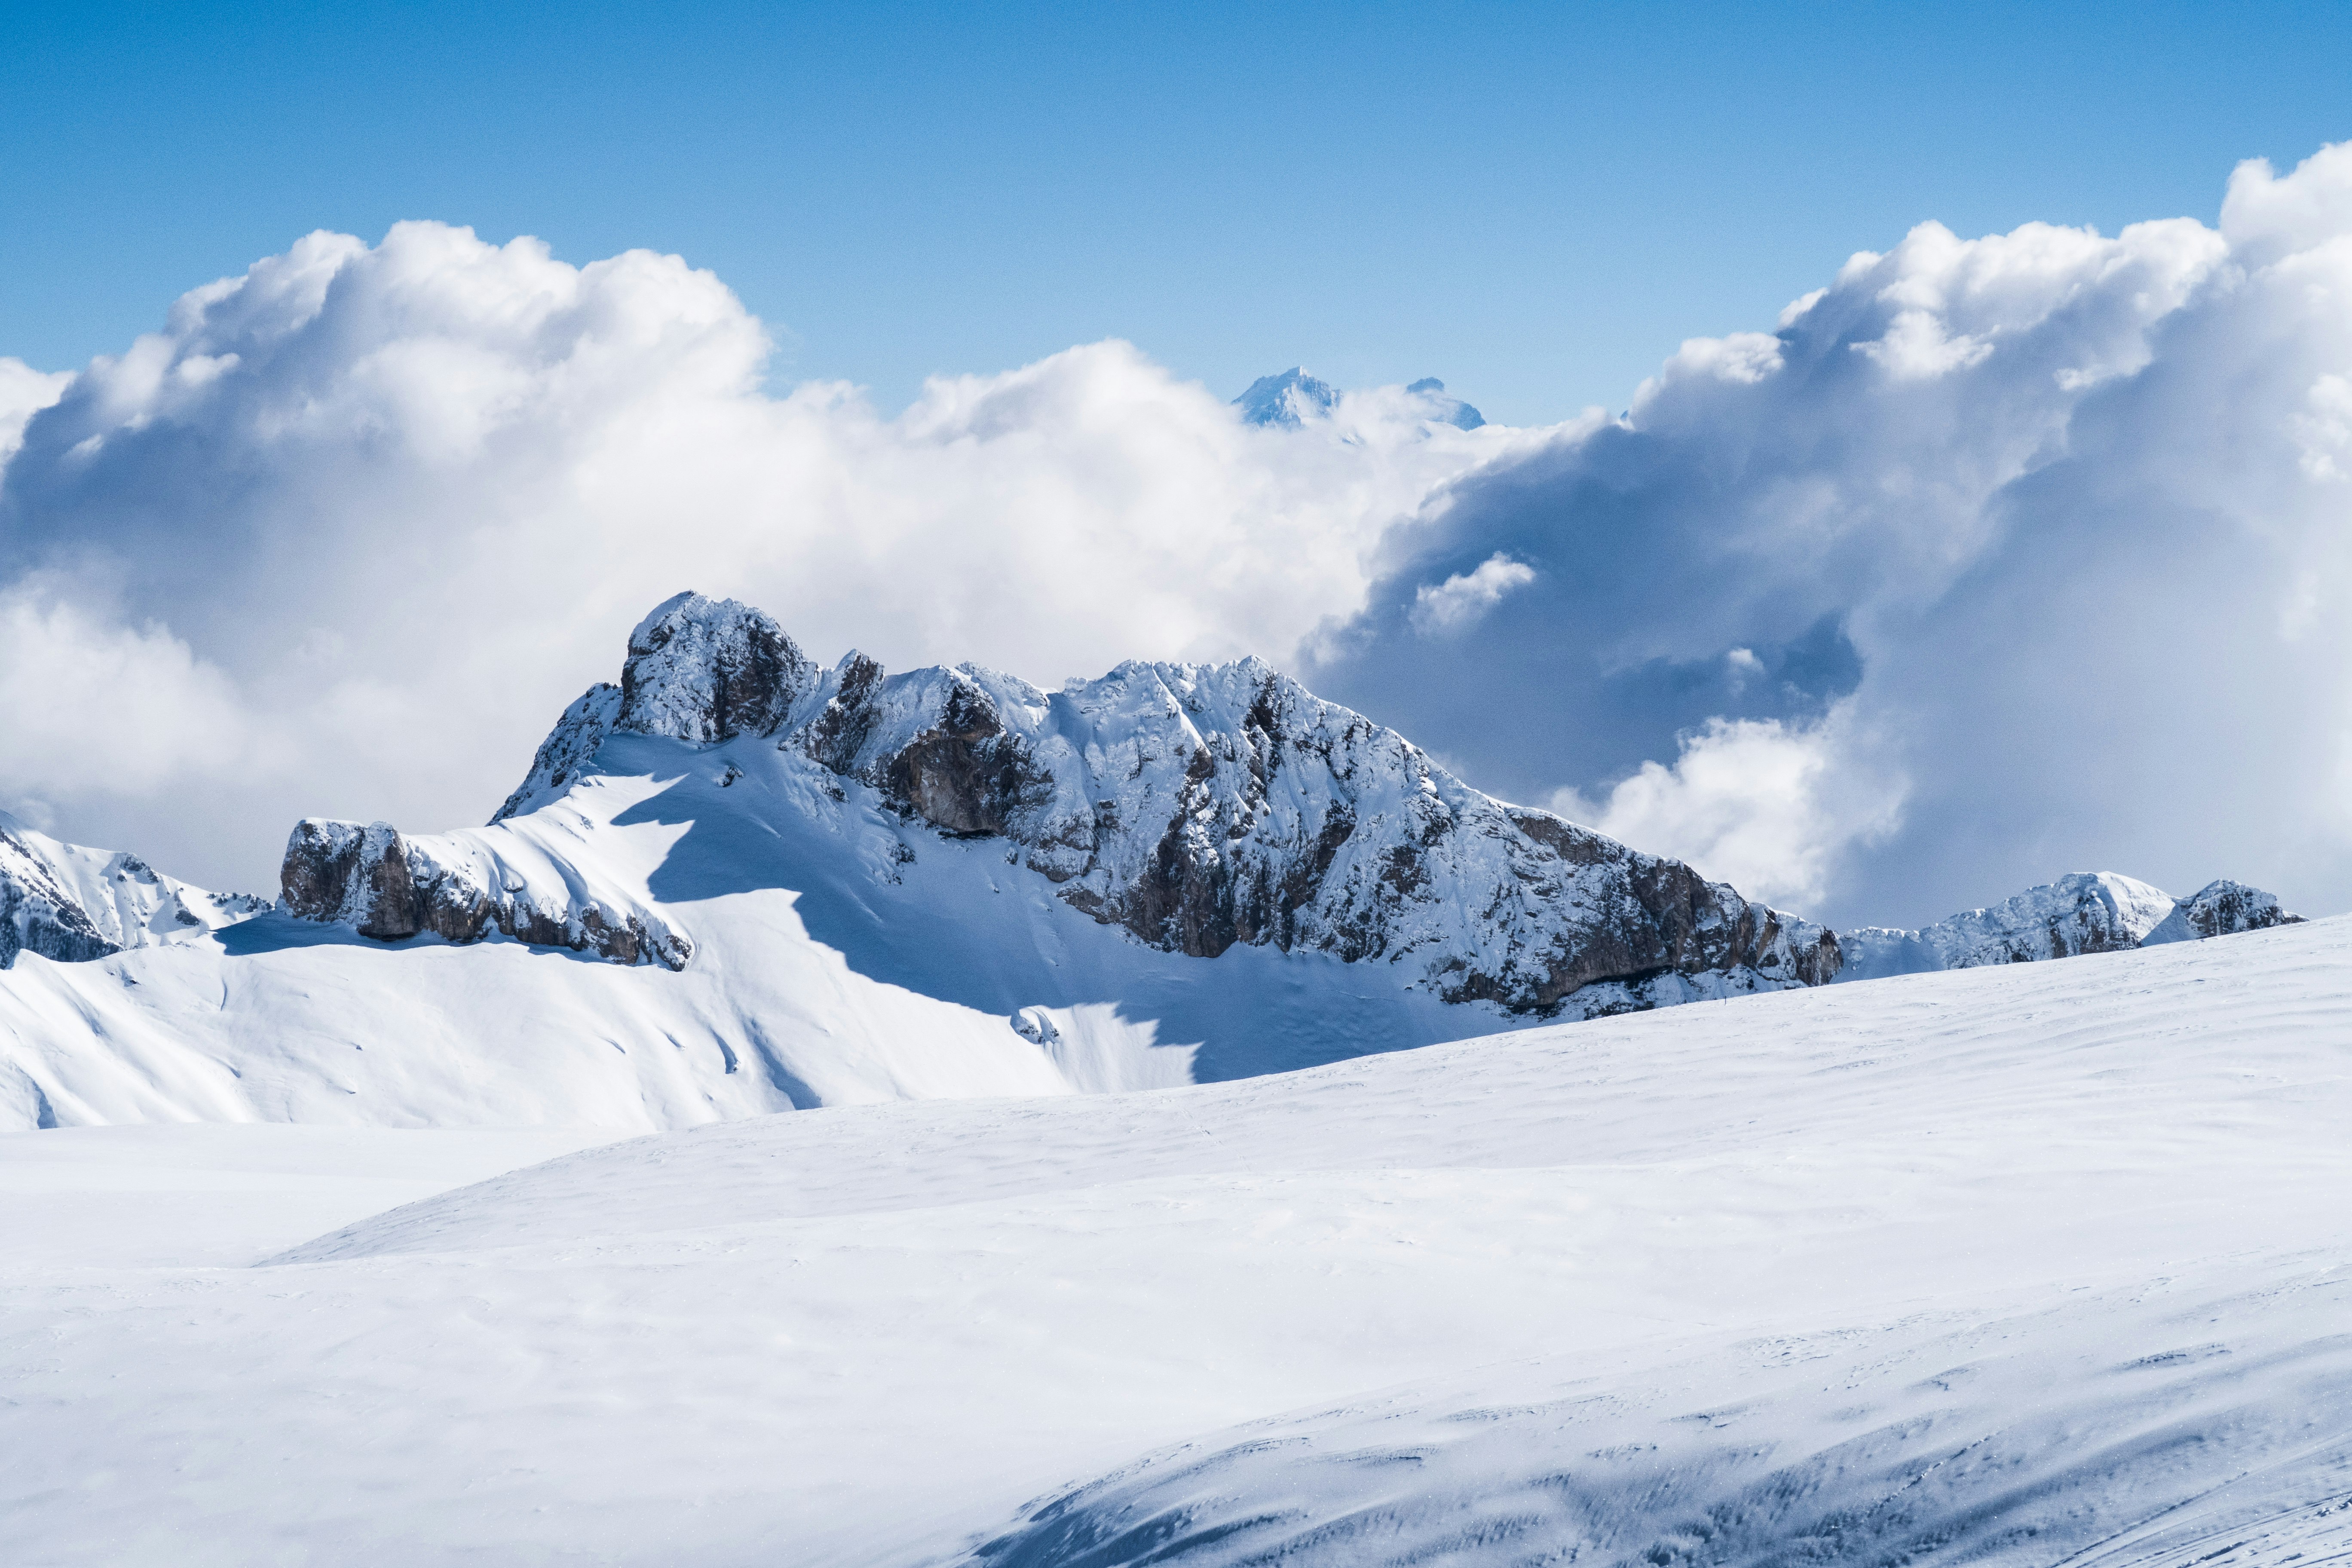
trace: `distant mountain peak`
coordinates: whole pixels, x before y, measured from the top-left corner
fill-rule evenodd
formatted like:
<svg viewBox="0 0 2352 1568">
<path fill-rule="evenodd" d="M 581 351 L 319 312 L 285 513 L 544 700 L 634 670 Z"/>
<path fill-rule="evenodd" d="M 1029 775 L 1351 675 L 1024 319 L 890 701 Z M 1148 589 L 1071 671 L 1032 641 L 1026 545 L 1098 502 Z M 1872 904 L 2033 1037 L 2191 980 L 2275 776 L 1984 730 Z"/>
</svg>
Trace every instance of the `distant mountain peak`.
<svg viewBox="0 0 2352 1568">
<path fill-rule="evenodd" d="M 1254 426 L 1296 427 L 1306 418 L 1323 416 L 1338 405 L 1340 393 L 1328 384 L 1306 374 L 1302 367 L 1295 366 L 1284 372 L 1259 378 L 1233 403 L 1241 409 L 1244 422 Z"/>
<path fill-rule="evenodd" d="M 2080 872 L 2026 889 L 1996 905 L 1959 912 L 1919 930 L 1864 926 L 1838 933 L 1844 962 L 1837 979 L 1848 981 L 2114 952 L 2265 929 L 2302 921 L 2268 892 L 2226 879 L 2214 881 L 2183 900 L 2148 884 L 2114 872 Z"/>
<path fill-rule="evenodd" d="M 1343 394 L 1340 390 L 1297 367 L 1259 379 L 1232 402 L 1241 410 L 1244 422 L 1254 426 L 1296 428 L 1307 420 L 1327 416 L 1338 405 Z M 1404 392 L 1421 405 L 1420 416 L 1431 423 L 1447 425 L 1465 431 L 1481 428 L 1486 422 L 1478 409 L 1447 394 L 1442 380 L 1428 376 L 1406 385 Z"/>
<path fill-rule="evenodd" d="M 1465 431 L 1478 429 L 1486 423 L 1482 414 L 1474 406 L 1447 394 L 1443 381 L 1434 377 L 1428 377 L 1407 384 L 1406 391 L 1422 398 L 1433 410 L 1426 416 L 1433 422 L 1447 424 Z"/>
</svg>

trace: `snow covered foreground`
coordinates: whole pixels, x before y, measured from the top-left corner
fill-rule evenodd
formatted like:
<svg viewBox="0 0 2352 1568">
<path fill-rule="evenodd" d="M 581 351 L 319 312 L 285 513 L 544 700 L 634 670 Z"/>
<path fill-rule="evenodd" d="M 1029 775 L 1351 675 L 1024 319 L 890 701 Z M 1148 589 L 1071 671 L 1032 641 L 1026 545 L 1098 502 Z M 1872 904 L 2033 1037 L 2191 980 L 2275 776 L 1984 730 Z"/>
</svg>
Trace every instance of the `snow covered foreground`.
<svg viewBox="0 0 2352 1568">
<path fill-rule="evenodd" d="M 1145 1093 L 843 1107 L 635 1139 L 508 1173 L 295 1244 L 268 1183 L 238 1197 L 254 1264 L 225 1261 L 226 1221 L 175 1257 L 163 1233 L 138 1258 L 0 1249 L 0 1517 L 19 1563 L 1242 1564 L 1989 1562 L 2022 1564 L 2322 1563 L 2352 1549 L 2352 919 L 2165 947 L 1771 994 L 1366 1058 L 1290 1075 Z M 319 1128 L 101 1129 L 0 1138 L 0 1166 L 58 1140 L 324 1136 Z"/>
</svg>

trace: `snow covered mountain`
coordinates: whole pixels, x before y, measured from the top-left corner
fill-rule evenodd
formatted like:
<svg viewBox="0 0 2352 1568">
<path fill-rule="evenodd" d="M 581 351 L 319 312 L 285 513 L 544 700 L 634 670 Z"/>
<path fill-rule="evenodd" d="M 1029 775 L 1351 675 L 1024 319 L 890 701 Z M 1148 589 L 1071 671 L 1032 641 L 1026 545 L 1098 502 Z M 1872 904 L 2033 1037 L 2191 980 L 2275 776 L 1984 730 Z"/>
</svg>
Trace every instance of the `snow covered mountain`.
<svg viewBox="0 0 2352 1568">
<path fill-rule="evenodd" d="M 198 938 L 270 908 L 270 900 L 251 895 L 212 892 L 159 872 L 134 855 L 68 844 L 33 830 L 5 813 L 0 813 L 0 970 L 11 966 L 23 951 L 58 962 L 87 962 L 126 949 Z"/>
<path fill-rule="evenodd" d="M 1512 809 L 1462 785 L 1407 742 L 1251 661 L 1219 667 L 1131 665 L 1054 695 L 976 668 L 887 674 L 857 655 L 820 670 L 764 615 L 685 595 L 662 605 L 634 632 L 620 687 L 596 687 L 567 710 L 495 823 L 444 835 L 403 835 L 388 826 L 307 821 L 289 838 L 282 905 L 203 942 L 63 964 L 30 957 L 0 980 L 0 1126 L 70 1126 L 162 1120 L 322 1121 L 390 1126 L 593 1125 L 652 1131 L 818 1105 L 978 1095 L 1057 1095 L 1251 1076 L 1539 1021 L 1818 983 L 1837 963 L 1828 933 L 1546 814 Z"/>
<path fill-rule="evenodd" d="M 1406 393 L 1423 399 L 1429 411 L 1425 416 L 1436 422 L 1447 424 L 1466 431 L 1483 427 L 1486 422 L 1483 415 L 1474 406 L 1447 394 L 1443 381 L 1431 376 L 1407 384 Z"/>
<path fill-rule="evenodd" d="M 381 1211 L 373 1187 L 461 1134 L 245 1127 L 71 1129 L 0 1142 L 0 1509 L 15 1563 L 198 1568 L 270 1562 L 937 1568 L 1357 1568 L 1365 1563 L 1864 1567 L 1950 1561 L 1997 1568 L 2312 1568 L 2352 1549 L 2351 1145 L 2352 922 L 2337 918 L 2200 942 L 1822 988 L 1543 1028 L 1269 1078 L 1144 1093 L 847 1106 L 611 1143 Z M 500 945 L 430 954 L 677 984 L 699 971 L 716 941 L 677 974 Z M 443 1184 L 479 1178 L 492 1133 L 474 1133 Z M 194 957 L 162 949 L 53 972 Z M 516 1149 L 515 1164 L 562 1152 L 551 1131 Z M 416 956 L 405 947 L 347 950 L 383 967 Z"/>
<path fill-rule="evenodd" d="M 1244 422 L 1255 426 L 1294 428 L 1309 420 L 1326 417 L 1338 408 L 1343 393 L 1339 389 L 1295 366 L 1287 371 L 1258 379 L 1232 403 L 1241 410 Z M 1482 428 L 1487 422 L 1478 409 L 1447 394 L 1443 380 L 1432 377 L 1412 382 L 1403 389 L 1409 416 L 1465 431 Z"/>
<path fill-rule="evenodd" d="M 976 667 L 888 674 L 857 654 L 821 670 L 769 618 L 744 606 L 680 595 L 635 628 L 618 686 L 598 685 L 568 709 L 490 826 L 436 835 L 312 819 L 290 836 L 278 910 L 191 890 L 130 860 L 16 832 L 14 930 L 40 932 L 29 956 L 0 978 L 0 1126 L 258 1120 L 407 1126 L 589 1125 L 655 1130 L 824 1104 L 995 1094 L 1058 1095 L 1246 1077 L 1507 1028 L 1883 973 L 2089 952 L 2289 920 L 2267 896 L 2221 883 L 2182 907 L 2127 879 L 2077 878 L 1921 932 L 1860 932 L 1843 968 L 1839 939 L 1667 861 L 1467 788 L 1404 741 L 1250 660 L 1224 666 L 1131 665 L 1052 694 Z"/>
<path fill-rule="evenodd" d="M 660 915 L 505 854 L 499 830 L 584 788 L 612 735 L 681 742 L 679 760 L 736 742 L 721 768 L 721 788 L 755 772 L 843 823 L 877 806 L 903 826 L 1005 845 L 1005 860 L 1043 879 L 1067 907 L 1160 950 L 1212 959 L 1240 943 L 1385 965 L 1441 1001 L 1491 1001 L 1513 1012 L 1605 1013 L 1668 1001 L 1826 982 L 1839 964 L 1837 943 L 1822 929 L 1754 902 L 1674 861 L 1641 854 L 1548 813 L 1508 806 L 1464 785 L 1399 735 L 1313 695 L 1256 658 L 1215 667 L 1133 663 L 1052 694 L 977 665 L 888 674 L 860 653 L 821 670 L 771 618 L 744 605 L 684 593 L 656 607 L 633 633 L 620 687 L 594 687 L 567 710 L 486 836 L 407 839 L 385 827 L 309 821 L 289 844 L 284 889 L 291 911 L 388 939 L 430 931 L 457 942 L 490 931 L 684 968 L 693 942 Z M 903 826 L 872 847 L 887 868 L 919 857 Z M 757 789 L 730 803 L 749 812 Z"/>
<path fill-rule="evenodd" d="M 1337 388 L 1296 368 L 1260 378 L 1232 402 L 1241 410 L 1244 422 L 1256 426 L 1296 426 L 1305 419 L 1326 415 L 1338 404 L 1339 394 Z"/>
<path fill-rule="evenodd" d="M 1837 933 L 1844 961 L 1836 978 L 1848 981 L 1991 964 L 2038 961 L 2222 935 L 2297 922 L 2301 918 L 2283 910 L 2275 896 L 2227 879 L 2217 880 L 2183 900 L 2126 876 L 2103 872 L 2075 873 L 2021 893 L 1996 906 L 1960 912 L 1919 931 L 1867 926 Z"/>
</svg>

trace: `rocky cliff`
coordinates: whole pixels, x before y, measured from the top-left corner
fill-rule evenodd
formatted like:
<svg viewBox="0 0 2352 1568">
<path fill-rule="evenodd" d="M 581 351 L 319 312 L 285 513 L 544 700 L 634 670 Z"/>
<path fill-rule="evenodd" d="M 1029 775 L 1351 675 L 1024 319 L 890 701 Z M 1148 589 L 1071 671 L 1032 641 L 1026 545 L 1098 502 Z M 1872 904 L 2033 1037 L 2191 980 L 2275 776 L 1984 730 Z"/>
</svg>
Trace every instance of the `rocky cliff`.
<svg viewBox="0 0 2352 1568">
<path fill-rule="evenodd" d="M 1866 927 L 1839 935 L 1756 901 L 1675 860 L 1641 853 L 1549 813 L 1509 805 L 1469 788 L 1395 732 L 1318 697 L 1256 658 L 1213 666 L 1133 662 L 1051 692 L 974 664 L 891 673 L 856 651 L 824 668 L 757 609 L 684 593 L 656 607 L 632 633 L 619 684 L 598 683 L 565 710 L 489 831 L 555 805 L 596 773 L 599 751 L 614 734 L 663 738 L 699 752 L 757 743 L 822 784 L 807 798 L 872 799 L 901 822 L 957 838 L 991 838 L 1068 907 L 1161 951 L 1213 959 L 1238 944 L 1400 966 L 1412 985 L 1448 1002 L 1486 1001 L 1517 1015 L 1586 1016 L 1744 992 L 2117 950 L 2294 921 L 2268 893 L 2220 881 L 2186 901 L 2116 873 L 2079 874 L 1916 931 Z M 495 931 L 629 962 L 683 966 L 693 944 L 656 906 L 581 894 L 574 878 L 507 865 L 495 836 L 403 837 L 385 825 L 304 822 L 288 846 L 283 894 L 292 911 L 390 941 L 424 931 L 467 942 Z"/>
<path fill-rule="evenodd" d="M 531 944 L 589 952 L 620 963 L 656 963 L 673 970 L 684 968 L 693 945 L 656 913 L 627 900 L 599 898 L 580 887 L 577 878 L 551 877 L 475 834 L 405 837 L 389 824 L 305 818 L 290 835 L 281 868 L 282 897 L 290 912 L 311 920 L 349 923 L 362 936 L 391 942 L 427 933 L 458 944 L 478 941 L 495 931 Z"/>
<path fill-rule="evenodd" d="M 2303 918 L 2284 910 L 2273 894 L 2225 879 L 2215 880 L 2173 907 L 2169 913 L 2141 940 L 2142 946 L 2203 939 L 2301 922 Z"/>
<path fill-rule="evenodd" d="M 1312 694 L 1255 658 L 1219 666 L 1132 663 L 1053 693 L 974 665 L 890 674 L 859 653 L 821 668 L 770 617 L 740 605 L 683 594 L 659 606 L 633 632 L 620 684 L 596 686 L 566 710 L 493 825 L 544 809 L 575 785 L 609 733 L 662 736 L 699 747 L 754 740 L 845 788 L 869 791 L 902 818 L 950 836 L 996 837 L 1066 905 L 1155 947 L 1210 959 L 1240 943 L 1409 967 L 1416 984 L 1450 1001 L 1487 1000 L 1517 1013 L 1611 1011 L 1733 992 L 1823 983 L 1838 972 L 1840 951 L 1831 933 L 1708 881 L 1683 863 L 1642 854 L 1549 813 L 1507 805 L 1465 785 L 1396 733 Z M 510 924 L 496 878 L 468 869 L 425 842 L 347 824 L 304 823 L 289 844 L 283 887 L 289 909 L 388 939 L 427 929 L 455 941 L 532 928 L 520 910 Z M 563 923 L 570 946 L 682 963 L 687 944 L 572 910 L 541 910 L 535 919 Z"/>
</svg>

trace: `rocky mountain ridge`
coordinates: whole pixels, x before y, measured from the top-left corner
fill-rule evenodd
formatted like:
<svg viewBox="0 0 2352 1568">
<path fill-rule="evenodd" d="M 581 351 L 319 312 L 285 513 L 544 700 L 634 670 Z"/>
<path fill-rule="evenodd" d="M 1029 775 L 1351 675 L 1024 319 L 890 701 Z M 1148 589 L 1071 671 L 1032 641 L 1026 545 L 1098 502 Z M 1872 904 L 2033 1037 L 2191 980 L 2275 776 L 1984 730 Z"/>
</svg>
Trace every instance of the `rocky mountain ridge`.
<svg viewBox="0 0 2352 1568">
<path fill-rule="evenodd" d="M 1845 962 L 1838 978 L 1848 981 L 1993 964 L 2046 960 L 2205 938 L 2299 922 L 2272 894 L 2227 879 L 2215 880 L 2185 900 L 2178 900 L 2147 883 L 2112 872 L 2075 873 L 2023 891 L 1995 906 L 1963 911 L 1919 930 L 1866 926 L 1838 933 Z"/>
<path fill-rule="evenodd" d="M 1160 950 L 1212 959 L 1238 943 L 1409 966 L 1416 985 L 1449 1002 L 1486 1001 L 1516 1013 L 1604 1013 L 1716 994 L 1824 983 L 1837 973 L 1839 948 L 1826 931 L 1547 813 L 1509 806 L 1468 788 L 1394 732 L 1314 695 L 1256 658 L 1213 666 L 1132 663 L 1053 693 L 974 665 L 889 674 L 860 653 L 822 669 L 769 617 L 745 605 L 685 594 L 658 605 L 633 633 L 620 686 L 598 685 L 568 708 L 492 826 L 547 807 L 576 785 L 610 734 L 662 737 L 700 747 L 757 737 L 800 768 L 823 771 L 828 791 L 866 790 L 903 818 L 950 837 L 993 837 L 1069 907 Z M 476 847 L 464 851 L 383 828 L 310 821 L 289 841 L 283 884 L 290 910 L 389 938 L 427 929 L 455 942 L 538 928 L 619 961 L 683 963 L 692 943 L 682 932 L 654 933 L 651 911 L 508 900 Z"/>
<path fill-rule="evenodd" d="M 1466 787 L 1402 739 L 1250 658 L 1217 667 L 1133 662 L 1052 693 L 974 665 L 890 674 L 859 653 L 821 668 L 772 620 L 749 606 L 680 594 L 634 629 L 619 685 L 599 683 L 566 710 L 488 830 L 405 836 L 389 825 L 306 819 L 289 838 L 279 908 L 388 942 L 425 933 L 461 944 L 496 934 L 624 963 L 684 968 L 696 944 L 664 904 L 502 831 L 597 778 L 597 752 L 615 734 L 680 742 L 689 753 L 757 740 L 809 779 L 820 812 L 858 795 L 905 826 L 955 839 L 992 839 L 1064 905 L 1159 951 L 1211 959 L 1239 944 L 1402 967 L 1412 986 L 1447 1003 L 1485 1002 L 1516 1016 L 1591 1016 L 1758 990 L 2113 951 L 2294 922 L 2272 894 L 2221 879 L 2183 900 L 2116 873 L 2081 873 L 1917 930 L 1866 927 L 1834 934 L 1547 813 L 1511 806 Z M 155 872 L 134 856 L 60 843 L 0 816 L 0 968 L 26 950 L 66 963 L 202 934 L 271 907 L 252 896 L 212 893 Z M 916 840 L 901 838 L 883 858 L 912 858 Z"/>
</svg>

